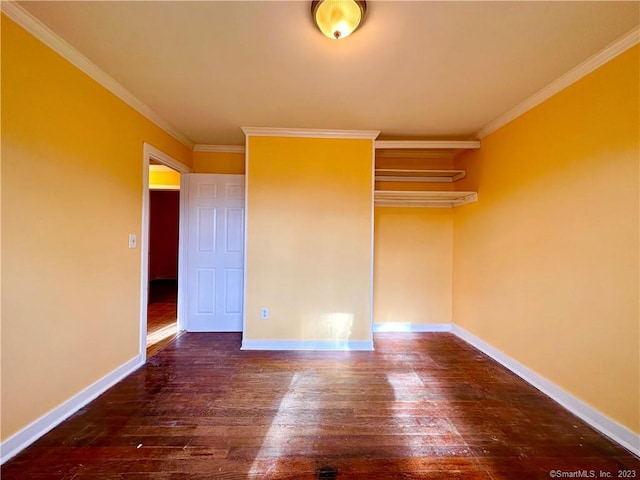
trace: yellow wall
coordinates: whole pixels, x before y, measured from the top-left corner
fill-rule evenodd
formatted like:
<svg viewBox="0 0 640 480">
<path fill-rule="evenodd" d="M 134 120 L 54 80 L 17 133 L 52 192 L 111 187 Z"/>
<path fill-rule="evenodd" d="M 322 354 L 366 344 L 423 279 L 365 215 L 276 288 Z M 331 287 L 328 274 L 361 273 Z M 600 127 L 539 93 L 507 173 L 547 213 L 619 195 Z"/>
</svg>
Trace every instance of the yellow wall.
<svg viewBox="0 0 640 480">
<path fill-rule="evenodd" d="M 635 432 L 640 432 L 639 195 L 640 110 L 639 83 L 640 48 L 636 46 L 483 140 L 481 150 L 461 157 L 457 165 L 468 169 L 468 178 L 460 187 L 478 188 L 479 202 L 456 209 L 454 217 L 454 322 Z"/>
<path fill-rule="evenodd" d="M 395 322 L 418 324 L 433 324 L 452 323 L 452 249 L 453 209 L 427 208 L 375 207 L 374 246 L 374 323 Z"/>
<path fill-rule="evenodd" d="M 179 189 L 180 185 L 180 173 L 176 171 L 155 171 L 150 168 L 149 175 L 149 189 Z"/>
<path fill-rule="evenodd" d="M 245 153 L 223 152 L 193 152 L 193 169 L 195 173 L 231 174 L 245 174 Z"/>
<path fill-rule="evenodd" d="M 372 140 L 259 137 L 251 136 L 249 140 L 247 168 L 247 267 L 245 340 L 294 340 L 313 341 L 334 340 L 371 341 L 372 152 Z M 270 308 L 269 320 L 259 319 L 262 307 Z"/>
<path fill-rule="evenodd" d="M 191 162 L 191 151 L 172 138 L 4 16 L 1 33 L 2 91 L 2 282 L 2 440 L 7 438 L 138 354 L 140 314 L 140 249 L 127 249 L 128 233 L 141 234 L 142 172 L 143 142 L 147 142 L 186 164 Z"/>
</svg>

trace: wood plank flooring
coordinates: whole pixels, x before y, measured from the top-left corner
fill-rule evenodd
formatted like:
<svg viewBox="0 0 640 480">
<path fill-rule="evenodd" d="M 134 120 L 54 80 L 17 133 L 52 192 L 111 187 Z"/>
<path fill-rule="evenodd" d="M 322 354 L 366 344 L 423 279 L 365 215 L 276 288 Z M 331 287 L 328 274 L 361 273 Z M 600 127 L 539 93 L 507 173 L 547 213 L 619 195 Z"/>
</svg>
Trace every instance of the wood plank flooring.
<svg viewBox="0 0 640 480">
<path fill-rule="evenodd" d="M 241 335 L 187 333 L 159 352 L 142 367 L 2 467 L 2 480 L 239 479 L 549 479 L 551 470 L 559 474 L 580 471 L 608 472 L 616 479 L 620 470 L 631 471 L 640 477 L 640 460 L 601 435 L 529 385 L 451 334 L 375 334 L 376 352 L 268 352 L 240 351 Z"/>
<path fill-rule="evenodd" d="M 152 356 L 176 339 L 183 332 L 178 332 L 177 327 L 177 293 L 178 285 L 176 280 L 155 280 L 150 282 L 149 287 L 149 302 L 147 310 L 147 358 Z"/>
<path fill-rule="evenodd" d="M 178 332 L 177 327 L 177 307 L 176 303 L 157 303 L 148 305 L 147 314 L 147 358 L 152 356 L 172 342 L 183 332 Z"/>
</svg>

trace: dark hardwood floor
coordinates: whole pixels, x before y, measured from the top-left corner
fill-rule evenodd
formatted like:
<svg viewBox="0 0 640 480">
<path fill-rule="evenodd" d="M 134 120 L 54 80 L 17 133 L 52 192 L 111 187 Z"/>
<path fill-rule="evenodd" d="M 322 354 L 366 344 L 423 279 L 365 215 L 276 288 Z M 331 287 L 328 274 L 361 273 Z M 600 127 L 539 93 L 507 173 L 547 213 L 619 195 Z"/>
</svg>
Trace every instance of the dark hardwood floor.
<svg viewBox="0 0 640 480">
<path fill-rule="evenodd" d="M 241 335 L 186 333 L 154 356 L 145 365 L 3 466 L 1 480 L 236 479 L 534 479 L 563 478 L 578 470 L 610 473 L 616 479 L 620 470 L 640 472 L 640 460 L 601 435 L 525 382 L 451 334 L 375 334 L 376 352 L 268 352 L 240 351 Z"/>
</svg>

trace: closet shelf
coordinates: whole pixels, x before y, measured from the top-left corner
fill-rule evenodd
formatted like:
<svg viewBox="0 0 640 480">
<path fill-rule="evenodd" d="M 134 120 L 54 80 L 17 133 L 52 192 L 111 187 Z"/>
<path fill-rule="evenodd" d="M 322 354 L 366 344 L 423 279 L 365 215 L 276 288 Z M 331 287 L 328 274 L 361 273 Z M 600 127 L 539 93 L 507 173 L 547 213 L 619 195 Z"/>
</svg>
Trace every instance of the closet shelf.
<svg viewBox="0 0 640 480">
<path fill-rule="evenodd" d="M 455 207 L 477 201 L 477 192 L 465 191 L 399 191 L 377 190 L 374 193 L 374 206 L 429 207 L 440 207 L 448 208 Z"/>
<path fill-rule="evenodd" d="M 375 187 L 374 192 L 374 206 L 425 207 L 451 208 L 478 201 L 478 196 L 476 191 L 444 191 L 434 186 L 430 188 L 429 183 L 454 183 L 466 177 L 466 170 L 453 168 L 455 152 L 462 149 L 480 149 L 480 141 L 376 141 L 376 162 L 374 172 Z"/>
<path fill-rule="evenodd" d="M 415 169 L 377 169 L 375 171 L 375 181 L 382 182 L 399 182 L 451 183 L 466 177 L 466 170 L 456 170 L 452 169 L 446 170 L 424 169 L 419 170 Z"/>
</svg>

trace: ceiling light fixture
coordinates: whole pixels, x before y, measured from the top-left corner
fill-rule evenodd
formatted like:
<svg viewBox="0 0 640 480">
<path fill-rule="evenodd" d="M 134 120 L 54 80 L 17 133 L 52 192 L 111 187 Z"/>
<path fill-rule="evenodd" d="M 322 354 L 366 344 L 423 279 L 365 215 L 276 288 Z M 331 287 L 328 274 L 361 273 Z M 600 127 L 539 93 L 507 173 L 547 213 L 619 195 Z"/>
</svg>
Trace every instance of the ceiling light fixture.
<svg viewBox="0 0 640 480">
<path fill-rule="evenodd" d="M 348 36 L 360 26 L 366 10 L 366 2 L 362 0 L 313 0 L 311 6 L 311 10 L 314 21 L 323 34 L 332 39 L 341 39 Z"/>
</svg>

